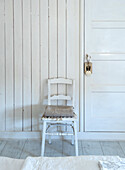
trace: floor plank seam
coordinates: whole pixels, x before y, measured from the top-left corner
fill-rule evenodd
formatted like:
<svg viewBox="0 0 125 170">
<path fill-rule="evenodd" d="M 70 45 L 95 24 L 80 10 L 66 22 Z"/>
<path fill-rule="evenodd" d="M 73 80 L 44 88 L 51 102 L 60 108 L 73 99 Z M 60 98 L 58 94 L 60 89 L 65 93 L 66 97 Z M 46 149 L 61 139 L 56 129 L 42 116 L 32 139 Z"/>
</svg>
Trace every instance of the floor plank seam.
<svg viewBox="0 0 125 170">
<path fill-rule="evenodd" d="M 1 149 L 0 155 L 1 155 L 6 146 L 8 141 L 6 141 L 6 142 L 2 150 Z"/>
<path fill-rule="evenodd" d="M 104 155 L 103 147 L 102 146 L 101 141 L 99 141 L 100 145 L 103 155 Z"/>
<path fill-rule="evenodd" d="M 121 145 L 119 141 L 118 142 L 120 147 L 124 155 L 125 158 L 125 154 L 124 150 Z"/>
<path fill-rule="evenodd" d="M 27 140 L 26 140 L 22 149 L 19 159 L 21 158 L 24 148 L 26 144 Z"/>
</svg>

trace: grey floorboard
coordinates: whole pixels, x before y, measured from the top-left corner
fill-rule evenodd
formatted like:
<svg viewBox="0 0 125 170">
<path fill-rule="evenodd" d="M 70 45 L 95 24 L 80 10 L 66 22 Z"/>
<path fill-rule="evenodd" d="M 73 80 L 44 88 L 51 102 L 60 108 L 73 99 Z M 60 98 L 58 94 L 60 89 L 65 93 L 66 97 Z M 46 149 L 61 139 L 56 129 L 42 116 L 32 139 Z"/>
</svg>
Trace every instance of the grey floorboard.
<svg viewBox="0 0 125 170">
<path fill-rule="evenodd" d="M 39 140 L 27 140 L 25 143 L 25 144 L 20 157 L 22 159 L 24 159 L 29 156 L 35 157 L 40 156 L 40 154 L 41 150 L 40 152 L 41 145 L 41 141 Z"/>
<path fill-rule="evenodd" d="M 50 144 L 49 145 L 48 140 L 46 140 L 45 149 L 45 156 L 54 156 L 52 155 L 58 156 L 62 156 L 62 152 L 63 148 L 62 147 L 62 140 L 52 140 L 52 143 Z"/>
<path fill-rule="evenodd" d="M 78 142 L 78 152 L 79 156 L 82 155 L 84 155 L 82 144 L 82 141 L 80 139 Z"/>
<path fill-rule="evenodd" d="M 71 140 L 63 140 L 63 156 L 74 156 L 75 154 L 75 149 L 74 145 L 71 144 Z"/>
<path fill-rule="evenodd" d="M 24 147 L 25 141 L 23 140 L 24 141 L 20 140 L 11 141 L 13 140 L 9 141 L 7 141 L 4 148 L 3 149 L 0 155 L 2 156 L 14 158 L 20 158 L 21 152 L 22 154 L 23 145 Z"/>
<path fill-rule="evenodd" d="M 1 153 L 5 146 L 7 142 L 4 140 L 0 140 L 0 156 L 1 154 Z"/>
<path fill-rule="evenodd" d="M 124 154 L 125 156 L 125 141 L 120 141 L 119 143 Z"/>
<path fill-rule="evenodd" d="M 82 141 L 83 154 L 86 155 L 103 155 L 103 154 L 100 143 L 97 141 Z"/>
<path fill-rule="evenodd" d="M 29 156 L 31 156 L 35 157 L 40 156 L 41 148 L 41 140 L 0 140 L 0 156 L 4 156 L 13 158 L 17 158 L 24 159 Z M 111 155 L 116 156 L 125 157 L 125 142 L 120 142 L 112 141 L 114 142 L 100 141 L 86 141 L 80 140 L 78 141 L 79 155 Z M 70 156 L 75 156 L 75 146 L 71 144 L 71 140 L 52 140 L 52 144 L 49 144 L 47 140 L 46 143 L 45 152 L 45 156 L 50 157 Z"/>
<path fill-rule="evenodd" d="M 61 153 L 53 153 L 49 152 L 51 153 L 45 153 L 45 157 L 63 157 L 63 154 Z"/>
<path fill-rule="evenodd" d="M 106 142 L 108 141 L 104 141 L 99 143 L 101 144 L 104 155 L 105 155 L 109 156 L 107 155 L 117 156 L 124 157 L 124 153 L 122 149 L 121 148 L 121 147 L 118 142 L 110 141 Z"/>
</svg>

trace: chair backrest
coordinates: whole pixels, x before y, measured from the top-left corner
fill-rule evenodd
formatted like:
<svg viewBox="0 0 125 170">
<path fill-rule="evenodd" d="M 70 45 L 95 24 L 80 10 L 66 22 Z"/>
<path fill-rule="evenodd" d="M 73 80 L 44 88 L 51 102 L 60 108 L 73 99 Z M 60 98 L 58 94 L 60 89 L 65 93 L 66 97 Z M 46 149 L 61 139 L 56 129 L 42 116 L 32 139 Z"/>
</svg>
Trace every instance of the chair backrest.
<svg viewBox="0 0 125 170">
<path fill-rule="evenodd" d="M 48 105 L 51 105 L 53 100 L 61 100 L 68 101 L 72 101 L 72 104 L 71 104 L 74 108 L 75 100 L 75 80 L 62 78 L 55 78 L 51 79 L 48 79 Z M 66 85 L 68 86 L 69 84 L 72 89 L 72 96 L 59 94 L 55 95 L 51 95 L 51 85 L 52 85 L 55 84 L 61 84 Z"/>
</svg>

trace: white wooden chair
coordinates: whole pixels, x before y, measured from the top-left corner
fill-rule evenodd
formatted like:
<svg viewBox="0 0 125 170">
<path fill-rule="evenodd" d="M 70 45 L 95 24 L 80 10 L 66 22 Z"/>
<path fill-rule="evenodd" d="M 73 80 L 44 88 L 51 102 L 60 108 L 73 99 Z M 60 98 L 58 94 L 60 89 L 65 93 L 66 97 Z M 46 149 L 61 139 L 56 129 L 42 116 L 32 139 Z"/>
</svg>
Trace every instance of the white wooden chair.
<svg viewBox="0 0 125 170">
<path fill-rule="evenodd" d="M 77 117 L 75 113 L 73 111 L 73 116 L 71 117 L 50 117 L 52 116 L 46 117 L 48 116 L 43 115 L 41 119 L 42 119 L 43 125 L 42 139 L 41 152 L 41 156 L 44 156 L 45 144 L 45 136 L 48 135 L 49 135 L 49 143 L 51 143 L 51 135 L 72 135 L 72 144 L 74 144 L 74 136 L 75 138 L 75 148 L 76 156 L 78 156 L 78 149 L 77 132 Z M 48 105 L 51 105 L 51 101 L 54 100 L 60 100 L 71 101 L 73 107 L 74 107 L 75 99 L 74 101 L 75 97 L 74 93 L 75 91 L 75 81 L 70 79 L 59 78 L 57 79 L 48 79 Z M 63 84 L 68 86 L 68 85 L 72 86 L 72 98 L 71 96 L 63 95 L 51 95 L 51 85 L 53 84 Z M 72 132 L 67 132 L 69 131 L 63 132 L 48 132 L 48 130 L 51 125 L 54 126 L 68 126 L 72 127 Z"/>
</svg>

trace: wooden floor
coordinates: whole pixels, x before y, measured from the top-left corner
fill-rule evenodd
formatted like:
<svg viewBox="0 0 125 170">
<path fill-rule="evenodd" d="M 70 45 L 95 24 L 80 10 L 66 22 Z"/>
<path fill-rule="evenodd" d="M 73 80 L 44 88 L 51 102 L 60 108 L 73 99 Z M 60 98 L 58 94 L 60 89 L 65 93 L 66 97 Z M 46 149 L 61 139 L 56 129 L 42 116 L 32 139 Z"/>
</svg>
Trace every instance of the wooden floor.
<svg viewBox="0 0 125 170">
<path fill-rule="evenodd" d="M 24 159 L 25 158 L 28 156 L 40 156 L 41 141 L 39 140 L 0 140 L 0 156 L 4 156 L 14 158 Z M 125 141 L 101 141 L 81 141 L 83 140 L 79 141 L 79 155 L 117 155 L 121 157 L 125 157 Z M 47 140 L 46 143 L 45 156 L 56 156 L 54 157 L 63 156 L 71 156 L 75 155 L 75 150 L 73 144 L 72 146 L 70 141 L 63 140 L 52 140 L 52 144 L 48 144 Z"/>
</svg>

